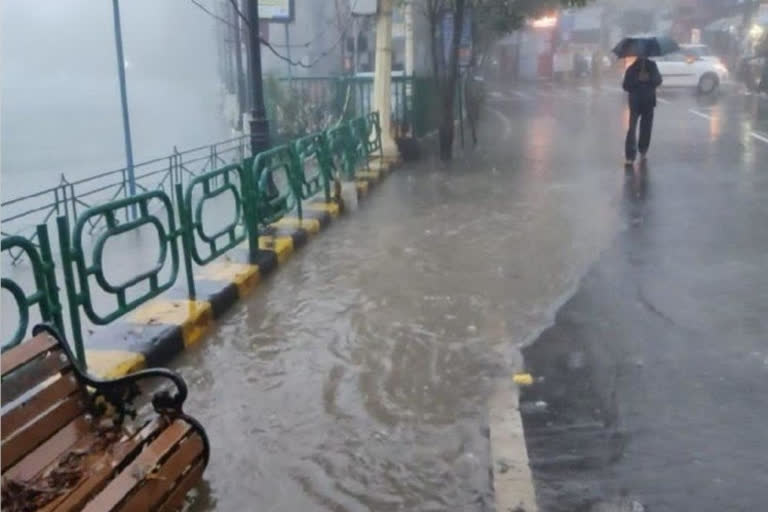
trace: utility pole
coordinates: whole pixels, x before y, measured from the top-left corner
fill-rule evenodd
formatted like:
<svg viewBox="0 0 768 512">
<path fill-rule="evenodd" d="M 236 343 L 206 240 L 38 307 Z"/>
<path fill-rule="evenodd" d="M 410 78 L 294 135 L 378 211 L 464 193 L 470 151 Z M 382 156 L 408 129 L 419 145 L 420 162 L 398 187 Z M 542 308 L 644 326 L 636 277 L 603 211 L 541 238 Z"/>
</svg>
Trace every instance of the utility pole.
<svg viewBox="0 0 768 512">
<path fill-rule="evenodd" d="M 413 76 L 414 70 L 414 36 L 413 13 L 413 0 L 406 0 L 404 8 L 405 52 L 405 74 L 409 77 Z"/>
<path fill-rule="evenodd" d="M 129 195 L 132 197 L 136 195 L 136 186 L 129 115 L 126 84 L 125 69 L 125 59 L 124 59 L 119 6 L 119 0 L 113 0 L 113 15 L 119 85 L 121 99 L 124 140 Z M 136 205 L 132 207 L 132 218 L 136 218 L 137 214 Z"/>
<path fill-rule="evenodd" d="M 249 67 L 252 79 L 253 101 L 253 106 L 250 123 L 251 145 L 252 154 L 255 155 L 269 149 L 269 128 L 264 101 L 262 75 L 258 0 L 248 0 L 249 40 Z"/>
<path fill-rule="evenodd" d="M 241 31 L 243 24 L 235 5 L 231 6 L 234 11 L 234 35 L 237 90 L 238 104 L 238 112 L 237 129 L 242 133 L 243 125 L 243 115 L 246 109 L 246 83 L 243 66 L 242 53 L 242 33 Z"/>
<path fill-rule="evenodd" d="M 286 48 L 287 66 L 287 74 L 289 81 L 289 85 L 292 81 L 292 64 L 290 36 L 289 26 L 289 22 L 283 23 L 284 29 L 284 35 Z"/>
<path fill-rule="evenodd" d="M 376 37 L 376 49 L 373 100 L 374 108 L 379 112 L 381 131 L 383 156 L 389 160 L 396 160 L 398 156 L 398 151 L 391 134 L 391 102 L 392 94 L 391 89 L 392 63 L 392 16 L 393 0 L 380 0 L 377 14 Z"/>
<path fill-rule="evenodd" d="M 359 32 L 358 23 L 359 25 L 358 17 L 352 12 L 352 21 L 353 43 L 353 76 L 356 76 L 358 72 L 358 46 Z"/>
</svg>

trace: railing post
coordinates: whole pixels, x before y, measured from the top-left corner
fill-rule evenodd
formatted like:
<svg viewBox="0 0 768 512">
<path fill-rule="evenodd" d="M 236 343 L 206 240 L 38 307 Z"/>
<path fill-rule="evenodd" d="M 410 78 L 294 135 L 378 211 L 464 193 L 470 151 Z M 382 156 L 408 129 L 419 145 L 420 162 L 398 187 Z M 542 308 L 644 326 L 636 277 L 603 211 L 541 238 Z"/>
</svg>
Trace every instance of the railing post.
<svg viewBox="0 0 768 512">
<path fill-rule="evenodd" d="M 55 270 L 55 264 L 53 259 L 47 225 L 43 224 L 37 226 L 37 234 L 39 242 L 41 261 L 43 269 L 45 286 L 45 293 L 46 297 L 43 303 L 46 303 L 47 314 L 52 320 L 55 326 L 60 332 L 64 332 L 64 327 L 61 302 L 59 300 L 59 288 L 56 281 Z"/>
<path fill-rule="evenodd" d="M 177 182 L 175 190 L 181 237 L 186 279 L 187 279 L 188 295 L 190 300 L 196 299 L 196 292 L 194 280 L 193 267 L 191 256 L 191 249 L 190 244 L 193 243 L 191 239 L 191 226 L 188 221 L 191 218 L 187 214 L 184 198 L 183 188 L 181 184 Z"/>
<path fill-rule="evenodd" d="M 87 369 L 87 364 L 82 335 L 82 329 L 79 311 L 79 295 L 77 291 L 73 267 L 69 225 L 67 218 L 64 216 L 57 217 L 57 222 L 59 241 L 65 285 L 68 300 L 71 326 L 72 330 L 72 338 L 77 358 L 83 369 Z"/>
<path fill-rule="evenodd" d="M 256 263 L 259 248 L 258 210 L 256 186 L 258 188 L 258 183 L 253 174 L 252 168 L 244 168 L 242 189 L 244 216 L 248 239 L 249 255 L 249 263 Z"/>
</svg>

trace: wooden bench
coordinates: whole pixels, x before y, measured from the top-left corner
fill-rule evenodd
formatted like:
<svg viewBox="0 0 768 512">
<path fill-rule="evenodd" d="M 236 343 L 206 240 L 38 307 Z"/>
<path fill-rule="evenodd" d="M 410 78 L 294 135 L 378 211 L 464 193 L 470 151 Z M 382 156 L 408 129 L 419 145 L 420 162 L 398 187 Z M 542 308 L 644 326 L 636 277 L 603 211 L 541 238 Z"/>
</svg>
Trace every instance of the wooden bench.
<svg viewBox="0 0 768 512">
<path fill-rule="evenodd" d="M 42 324 L 33 330 L 34 337 L 1 354 L 2 383 L 2 511 L 118 511 L 176 510 L 183 505 L 188 492 L 200 479 L 208 461 L 209 447 L 206 433 L 199 423 L 182 412 L 182 406 L 187 396 L 187 388 L 181 377 L 168 369 L 148 369 L 114 380 L 97 379 L 80 370 L 68 345 L 54 329 Z M 160 379 L 176 389 L 155 391 L 151 396 L 140 389 Z"/>
</svg>

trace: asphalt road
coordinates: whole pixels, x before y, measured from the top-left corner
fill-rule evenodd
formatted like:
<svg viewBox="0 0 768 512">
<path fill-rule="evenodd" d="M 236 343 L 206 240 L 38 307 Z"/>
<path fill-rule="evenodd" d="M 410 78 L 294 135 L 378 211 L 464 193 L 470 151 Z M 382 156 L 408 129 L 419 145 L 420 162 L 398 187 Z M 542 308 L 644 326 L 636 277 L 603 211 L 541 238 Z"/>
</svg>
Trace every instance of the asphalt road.
<svg viewBox="0 0 768 512">
<path fill-rule="evenodd" d="M 540 509 L 546 511 L 768 511 L 768 225 L 768 100 L 734 93 L 700 99 L 687 92 L 662 92 L 648 164 L 624 170 L 621 163 L 622 123 L 626 119 L 621 92 L 614 87 L 532 88 L 505 86 L 492 93 L 489 108 L 532 129 L 542 112 L 559 124 L 575 126 L 574 141 L 583 139 L 582 131 L 604 133 L 604 146 L 574 147 L 571 140 L 555 140 L 547 129 L 537 132 L 541 148 L 557 155 L 571 154 L 578 172 L 597 172 L 605 166 L 605 152 L 615 152 L 615 173 L 623 175 L 622 184 L 606 201 L 616 201 L 617 234 L 583 278 L 573 296 L 558 310 L 554 324 L 524 350 L 525 365 L 536 383 L 523 391 L 521 407 Z"/>
</svg>

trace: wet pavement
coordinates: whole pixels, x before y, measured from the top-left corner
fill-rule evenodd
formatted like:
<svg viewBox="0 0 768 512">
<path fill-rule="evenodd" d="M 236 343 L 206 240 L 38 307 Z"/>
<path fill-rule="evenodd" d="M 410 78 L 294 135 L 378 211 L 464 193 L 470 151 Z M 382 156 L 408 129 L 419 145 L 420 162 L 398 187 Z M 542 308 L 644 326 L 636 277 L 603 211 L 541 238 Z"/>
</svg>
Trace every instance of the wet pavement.
<svg viewBox="0 0 768 512">
<path fill-rule="evenodd" d="M 355 211 L 321 234 L 224 318 L 212 335 L 174 363 L 191 385 L 187 410 L 208 427 L 213 455 L 193 510 L 462 511 L 494 510 L 491 484 L 487 402 L 496 381 L 519 369 L 518 348 L 525 346 L 525 365 L 539 381 L 522 396 L 526 433 L 541 510 L 593 510 L 616 499 L 648 505 L 647 510 L 758 510 L 766 495 L 766 458 L 759 455 L 767 410 L 766 281 L 765 267 L 768 145 L 749 134 L 758 128 L 738 95 L 704 106 L 688 95 L 673 95 L 658 113 L 652 158 L 645 173 L 625 175 L 620 156 L 626 114 L 619 91 L 583 89 L 502 88 L 489 98 L 480 144 L 445 168 L 430 160 L 395 172 Z"/>
<path fill-rule="evenodd" d="M 768 509 L 768 453 L 763 449 L 768 416 L 768 275 L 766 269 L 768 246 L 768 141 L 761 140 L 764 119 L 752 117 L 757 107 L 750 97 L 729 96 L 714 102 L 698 102 L 684 94 L 668 95 L 658 110 L 650 163 L 627 174 L 621 201 L 622 231 L 585 276 L 576 294 L 558 311 L 556 324 L 523 351 L 527 368 L 539 382 L 522 394 L 524 424 L 541 510 L 552 511 L 642 510 L 653 511 L 751 511 Z"/>
</svg>

